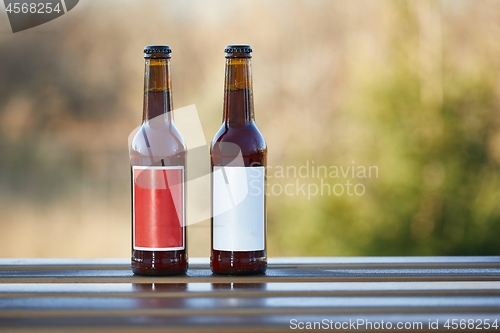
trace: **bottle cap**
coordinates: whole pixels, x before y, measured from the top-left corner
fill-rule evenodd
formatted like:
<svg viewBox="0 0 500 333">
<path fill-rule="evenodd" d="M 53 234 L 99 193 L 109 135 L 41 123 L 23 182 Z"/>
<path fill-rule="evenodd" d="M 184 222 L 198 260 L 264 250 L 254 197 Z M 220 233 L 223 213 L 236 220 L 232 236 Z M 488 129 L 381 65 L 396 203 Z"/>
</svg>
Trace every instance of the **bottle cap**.
<svg viewBox="0 0 500 333">
<path fill-rule="evenodd" d="M 170 58 L 170 54 L 172 51 L 169 45 L 149 45 L 144 48 L 145 58 Z"/>
<path fill-rule="evenodd" d="M 242 57 L 251 57 L 251 55 L 252 49 L 250 45 L 227 45 L 224 51 L 226 52 L 226 57 L 233 57 L 237 58 Z"/>
</svg>

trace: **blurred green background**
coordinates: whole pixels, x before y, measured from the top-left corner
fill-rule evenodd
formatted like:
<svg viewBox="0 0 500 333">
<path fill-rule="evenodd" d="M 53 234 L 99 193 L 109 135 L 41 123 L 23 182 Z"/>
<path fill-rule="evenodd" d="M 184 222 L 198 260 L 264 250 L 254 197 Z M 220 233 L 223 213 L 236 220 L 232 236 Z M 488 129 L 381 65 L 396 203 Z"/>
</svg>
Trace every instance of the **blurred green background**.
<svg viewBox="0 0 500 333">
<path fill-rule="evenodd" d="M 500 223 L 500 0 L 468 0 L 249 1 L 138 1 L 127 0 L 81 1 L 71 12 L 47 24 L 15 34 L 11 33 L 4 6 L 0 4 L 0 257 L 127 257 L 130 253 L 130 192 L 127 136 L 141 122 L 143 90 L 143 46 L 151 44 L 171 44 L 174 106 L 196 105 L 208 142 L 219 128 L 222 114 L 225 44 L 248 43 L 254 48 L 253 69 L 256 120 L 269 145 L 268 248 L 269 256 L 366 255 L 499 255 Z M 297 169 L 309 165 L 338 168 L 375 166 L 378 172 L 364 179 L 355 175 L 295 177 L 277 174 L 278 167 Z M 207 221 L 189 226 L 189 252 L 191 256 L 209 256 L 210 228 Z M 364 186 L 364 195 L 306 194 L 297 189 L 344 185 L 347 181 Z M 279 192 L 288 186 L 290 195 Z"/>
</svg>

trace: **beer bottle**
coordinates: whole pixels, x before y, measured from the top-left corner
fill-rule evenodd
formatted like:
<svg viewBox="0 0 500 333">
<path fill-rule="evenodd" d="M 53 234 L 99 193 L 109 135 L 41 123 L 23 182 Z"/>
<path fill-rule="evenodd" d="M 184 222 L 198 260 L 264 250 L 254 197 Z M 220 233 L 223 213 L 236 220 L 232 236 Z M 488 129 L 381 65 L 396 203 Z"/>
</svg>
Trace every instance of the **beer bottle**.
<svg viewBox="0 0 500 333">
<path fill-rule="evenodd" d="M 173 109 L 170 69 L 171 48 L 167 46 L 146 46 L 144 50 L 145 66 L 143 120 L 141 126 L 131 142 L 130 155 L 132 179 L 132 270 L 135 274 L 148 275 L 169 275 L 185 273 L 188 265 L 186 246 L 185 199 L 184 179 L 185 175 L 186 148 L 184 141 L 175 125 L 172 113 Z"/>
<path fill-rule="evenodd" d="M 224 101 L 222 125 L 212 141 L 211 148 L 212 180 L 212 219 L 211 227 L 212 235 L 211 268 L 214 273 L 232 275 L 246 275 L 264 273 L 267 267 L 266 242 L 266 220 L 265 171 L 267 155 L 267 148 L 264 138 L 255 125 L 251 66 L 252 48 L 248 45 L 229 45 L 225 48 L 226 56 Z"/>
</svg>

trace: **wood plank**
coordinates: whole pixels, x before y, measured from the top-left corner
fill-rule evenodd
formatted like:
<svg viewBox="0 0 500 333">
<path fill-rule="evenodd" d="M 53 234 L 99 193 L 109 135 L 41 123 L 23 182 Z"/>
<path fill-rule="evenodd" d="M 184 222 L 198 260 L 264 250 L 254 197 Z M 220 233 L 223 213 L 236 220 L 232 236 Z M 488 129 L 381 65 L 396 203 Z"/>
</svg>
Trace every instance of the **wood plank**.
<svg viewBox="0 0 500 333">
<path fill-rule="evenodd" d="M 399 281 L 500 281 L 500 268 L 466 268 L 460 269 L 456 268 L 408 269 L 403 268 L 399 269 L 315 269 L 269 268 L 265 275 L 236 277 L 213 275 L 209 269 L 190 269 L 186 275 L 167 277 L 150 277 L 134 276 L 130 270 L 3 270 L 0 276 L 0 283 L 50 283 L 54 282 L 63 283 L 154 283 L 175 283 L 198 282 L 223 283 L 234 282 L 256 283 L 273 282 L 354 282 L 371 281 L 376 282 Z"/>
<path fill-rule="evenodd" d="M 16 319 L 0 318 L 0 326 L 4 328 L 34 329 L 38 332 L 70 331 L 85 332 L 93 332 L 97 330 L 105 332 L 236 332 L 290 332 L 290 321 L 320 323 L 324 320 L 335 323 L 348 323 L 351 319 L 355 325 L 357 320 L 362 320 L 357 329 L 368 332 L 379 331 L 372 328 L 373 324 L 382 320 L 386 323 L 390 323 L 395 327 L 397 323 L 409 324 L 415 331 L 424 332 L 432 331 L 428 329 L 429 320 L 438 320 L 441 329 L 439 331 L 450 331 L 442 328 L 449 315 L 429 314 L 387 315 L 383 317 L 371 314 L 355 316 L 349 315 L 294 315 L 294 316 L 282 315 L 254 316 L 241 316 L 175 317 L 171 316 L 163 317 L 144 317 L 140 316 L 122 317 L 84 317 L 52 318 L 48 317 L 42 318 L 26 318 L 21 322 Z M 476 314 L 470 314 L 470 319 L 476 320 L 486 318 Z M 372 326 L 370 331 L 368 324 L 365 322 L 370 322 Z M 49 326 L 49 330 L 43 328 Z M 401 329 L 405 331 L 412 329 Z"/>
<path fill-rule="evenodd" d="M 500 256 L 420 256 L 409 257 L 393 256 L 385 257 L 290 257 L 270 258 L 269 262 L 272 267 L 286 267 L 303 269 L 314 268 L 325 268 L 329 267 L 336 268 L 424 268 L 472 268 L 476 267 L 485 268 L 496 268 L 500 267 Z"/>
<path fill-rule="evenodd" d="M 187 298 L 200 297 L 255 297 L 286 296 L 372 296 L 382 295 L 391 296 L 445 296 L 482 295 L 491 296 L 500 295 L 500 282 L 493 282 L 366 282 L 325 282 L 321 283 L 301 282 L 277 283 L 273 282 L 256 284 L 240 283 L 225 283 L 221 284 L 201 283 L 188 283 L 176 284 L 164 283 L 150 284 L 114 283 L 103 284 L 89 283 L 67 283 L 8 284 L 0 284 L 0 298 L 45 297 L 96 297 L 124 297 L 145 298 L 149 297 L 166 298 L 183 297 Z"/>
<path fill-rule="evenodd" d="M 239 298 L 235 297 L 225 298 L 204 297 L 190 298 L 179 297 L 175 298 L 126 298 L 104 297 L 91 298 L 85 297 L 62 298 L 58 297 L 36 298 L 7 298 L 0 300 L 0 316 L 9 318 L 57 316 L 61 317 L 72 316 L 126 316 L 141 315 L 145 316 L 240 315 L 291 314 L 338 314 L 377 313 L 381 314 L 392 313 L 495 313 L 500 314 L 500 296 L 470 296 L 466 297 L 454 296 L 445 297 L 435 296 L 418 296 L 396 297 L 385 296 L 329 297 L 322 296 L 310 297 L 288 297 L 257 297 Z"/>
<path fill-rule="evenodd" d="M 269 267 L 274 268 L 290 268 L 299 269 L 322 268 L 500 268 L 500 256 L 462 256 L 446 257 L 441 257 L 292 257 L 268 258 Z M 59 270 L 64 267 L 64 269 L 103 269 L 130 270 L 130 258 L 102 259 L 66 259 L 62 258 L 50 259 L 46 258 L 20 259 L 10 259 L 2 258 L 0 261 L 0 270 L 14 270 L 22 268 L 24 270 L 34 269 L 35 270 Z M 209 269 L 209 258 L 189 258 L 189 265 L 191 269 Z"/>
</svg>

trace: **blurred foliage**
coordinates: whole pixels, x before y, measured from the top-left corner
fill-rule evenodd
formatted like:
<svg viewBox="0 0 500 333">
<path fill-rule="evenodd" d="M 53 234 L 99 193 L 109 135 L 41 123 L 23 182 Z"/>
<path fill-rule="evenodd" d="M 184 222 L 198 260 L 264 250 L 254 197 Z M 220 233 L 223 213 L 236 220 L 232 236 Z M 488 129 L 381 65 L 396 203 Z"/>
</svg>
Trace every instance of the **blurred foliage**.
<svg viewBox="0 0 500 333">
<path fill-rule="evenodd" d="M 378 177 L 281 177 L 268 178 L 268 247 L 270 256 L 352 255 L 499 255 L 500 251 L 496 238 L 500 231 L 500 67 L 500 3 L 496 1 L 429 0 L 285 1 L 228 2 L 162 1 L 141 2 L 125 1 L 84 2 L 60 19 L 25 32 L 0 35 L 0 256 L 68 256 L 73 257 L 128 256 L 130 243 L 130 204 L 127 135 L 139 123 L 142 111 L 142 49 L 146 44 L 167 43 L 173 47 L 172 67 L 175 107 L 196 104 L 208 141 L 221 124 L 224 66 L 223 47 L 231 43 L 250 43 L 254 48 L 254 91 L 256 120 L 269 145 L 269 165 L 299 168 L 305 165 L 332 167 L 377 166 Z M 298 184 L 319 186 L 322 181 L 330 187 L 348 182 L 365 185 L 364 195 L 273 195 L 273 190 L 290 184 L 295 191 Z M 190 227 L 190 255 L 208 256 L 210 230 L 206 222 Z M 7 22 L 1 22 L 0 29 L 8 30 Z"/>
<path fill-rule="evenodd" d="M 433 93 L 438 101 L 424 99 L 422 86 L 434 77 L 423 77 L 415 63 L 415 53 L 419 51 L 419 25 L 410 2 L 394 1 L 392 9 L 394 25 L 385 33 L 389 34 L 387 67 L 383 69 L 372 69 L 376 76 L 360 90 L 363 96 L 357 96 L 345 105 L 346 110 L 361 118 L 356 121 L 366 132 L 359 146 L 352 145 L 349 156 L 362 164 L 379 166 L 380 178 L 365 179 L 347 178 L 353 183 L 365 183 L 368 192 L 363 196 L 320 196 L 309 201 L 303 197 L 293 202 L 287 197 L 276 198 L 281 210 L 271 211 L 271 221 L 279 221 L 271 227 L 271 238 L 281 245 L 280 252 L 289 254 L 334 255 L 492 255 L 500 253 L 497 236 L 500 232 L 500 175 L 499 142 L 500 122 L 498 80 L 498 61 L 481 63 L 481 67 L 471 72 L 463 71 L 453 65 L 454 50 L 443 45 L 443 68 L 437 68 L 442 84 Z M 349 165 L 349 160 L 337 158 L 338 146 L 334 142 L 325 152 L 320 165 Z M 331 184 L 345 184 L 345 179 L 324 179 Z M 435 2 L 430 9 L 439 10 L 439 3 Z M 475 54 L 480 59 L 487 55 Z M 319 183 L 317 178 L 311 182 Z"/>
</svg>

